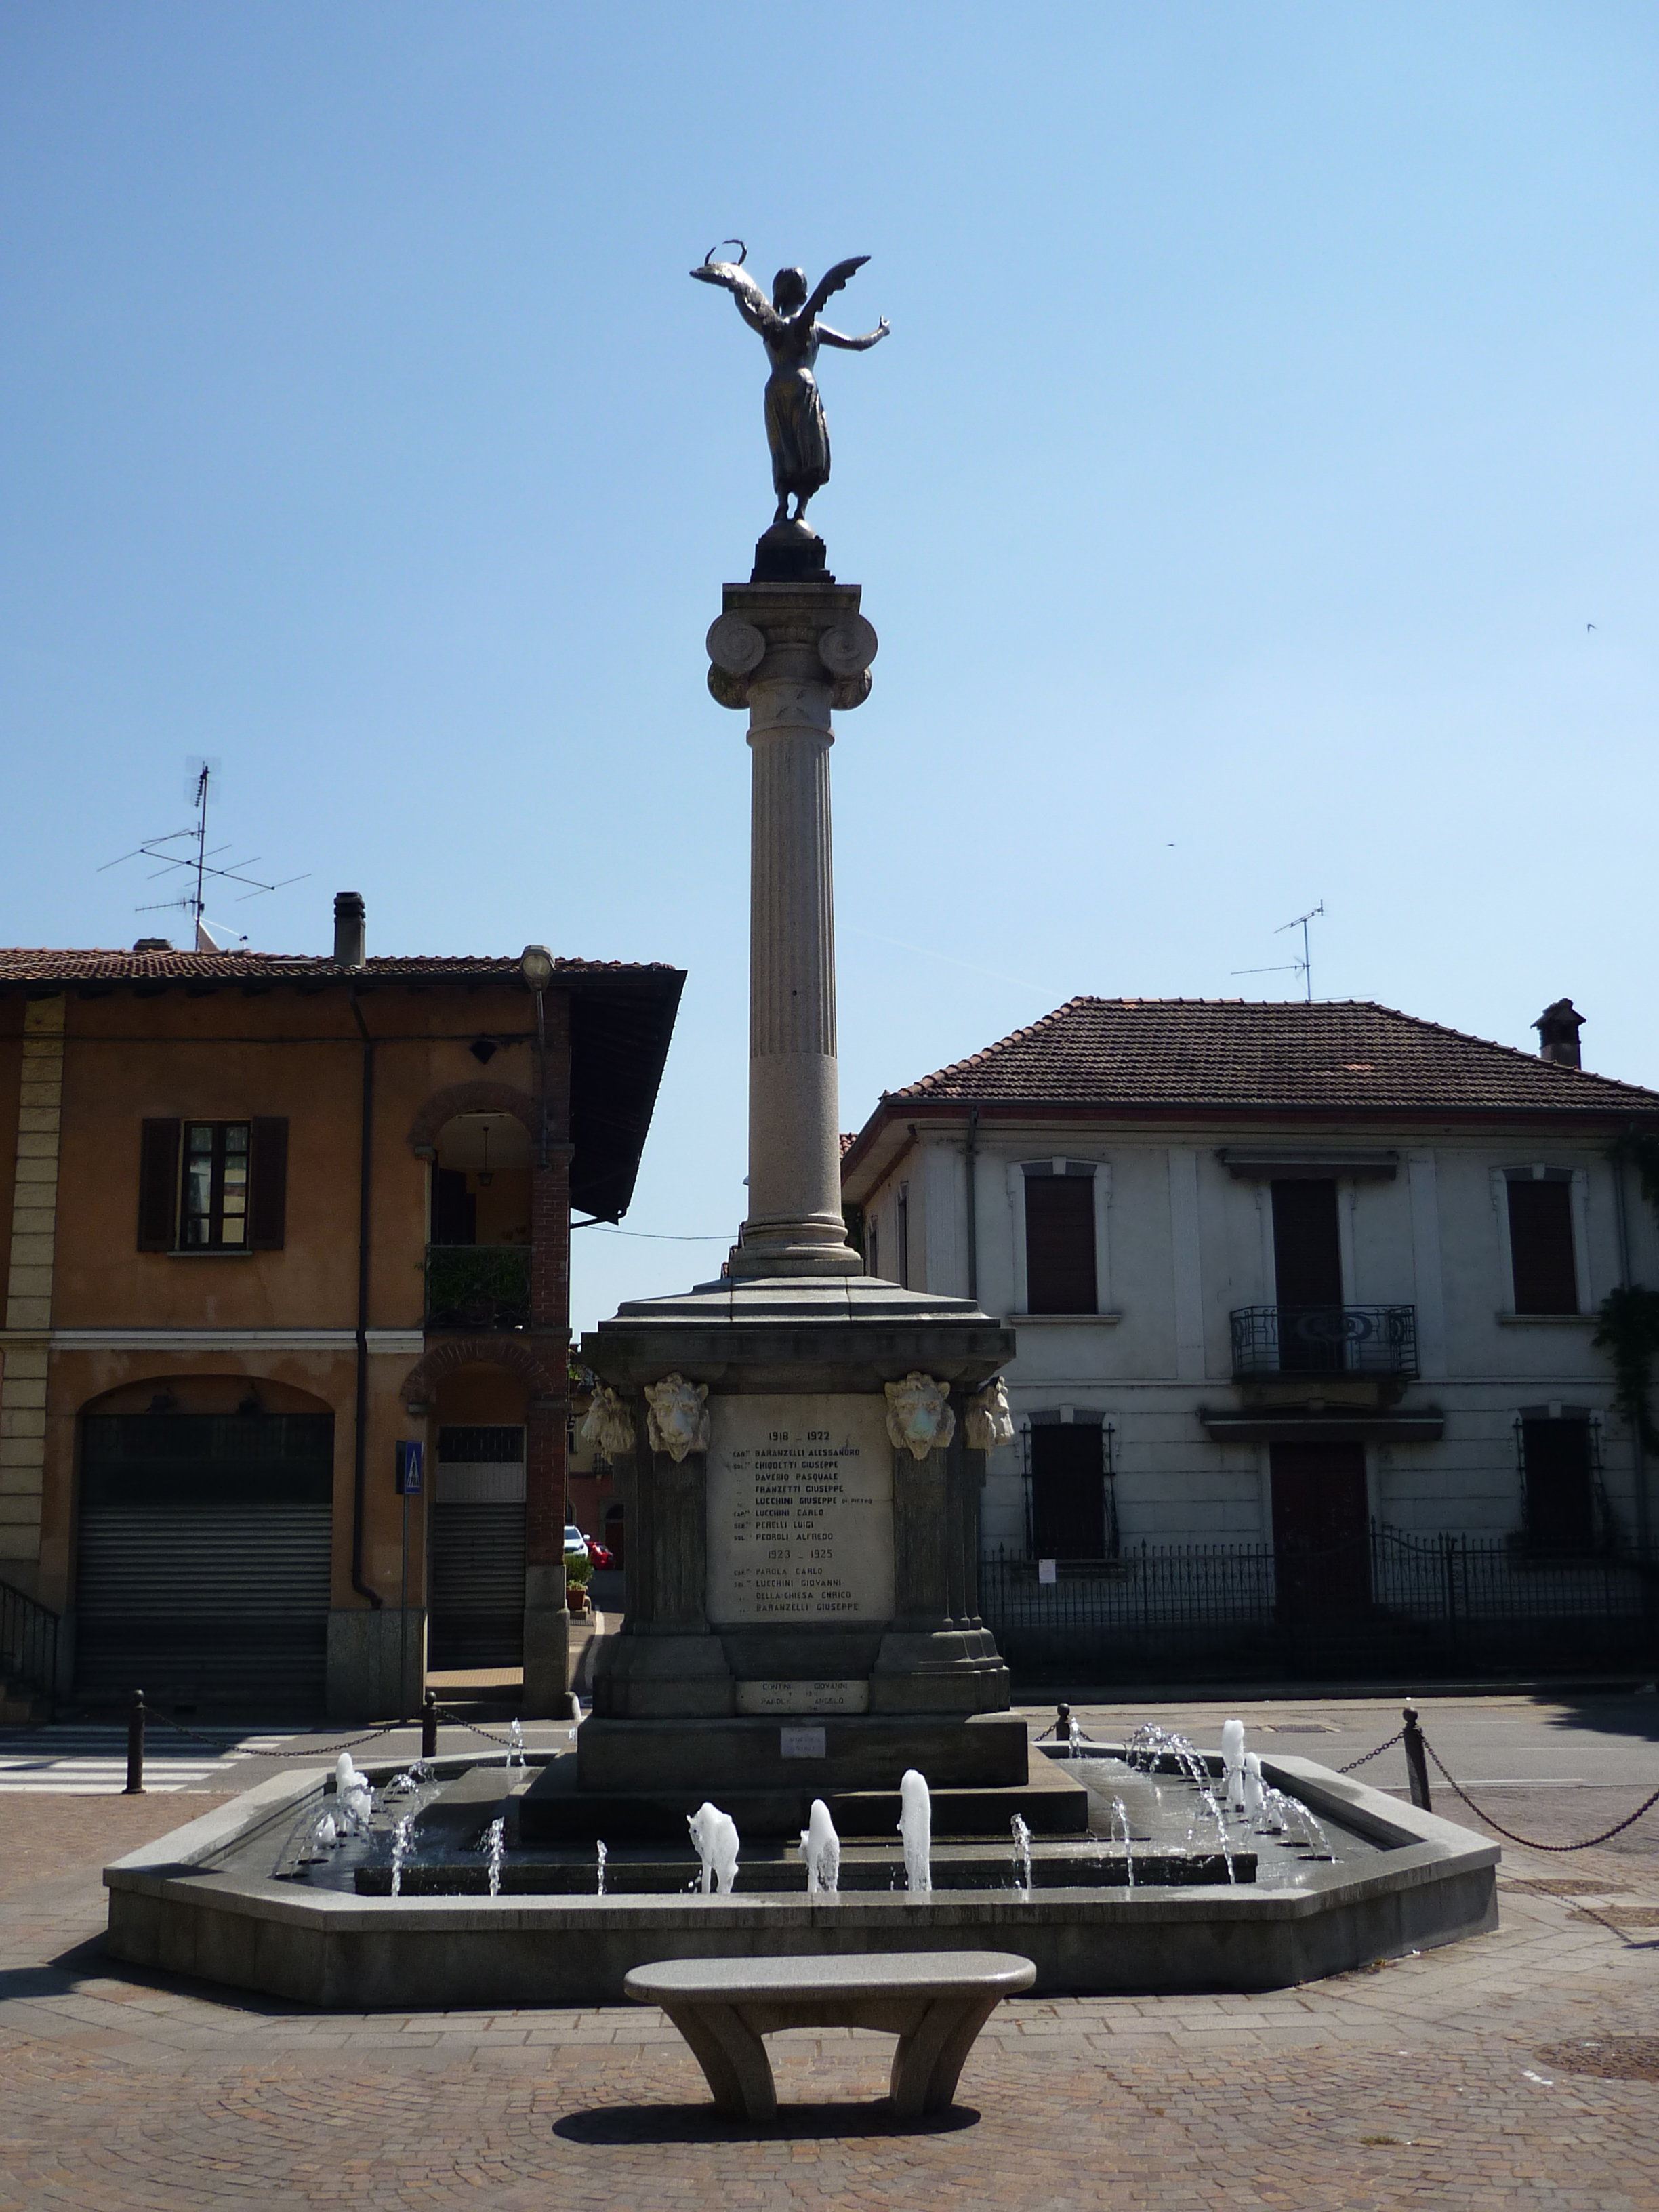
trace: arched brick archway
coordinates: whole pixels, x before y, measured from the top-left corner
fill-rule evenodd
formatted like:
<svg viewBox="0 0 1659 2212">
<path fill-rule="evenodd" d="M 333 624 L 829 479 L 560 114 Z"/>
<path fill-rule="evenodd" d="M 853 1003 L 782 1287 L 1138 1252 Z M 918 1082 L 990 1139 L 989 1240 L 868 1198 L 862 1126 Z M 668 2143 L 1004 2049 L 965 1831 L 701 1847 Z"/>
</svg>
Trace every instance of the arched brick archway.
<svg viewBox="0 0 1659 2212">
<path fill-rule="evenodd" d="M 479 1080 L 452 1085 L 436 1093 L 422 1105 L 410 1125 L 407 1140 L 418 1157 L 429 1158 L 434 1154 L 437 1137 L 445 1124 L 460 1115 L 498 1113 L 508 1115 L 520 1122 L 532 1139 L 539 1138 L 542 1125 L 539 1109 L 530 1094 L 506 1083 Z"/>
<path fill-rule="evenodd" d="M 441 1377 L 466 1365 L 492 1364 L 507 1370 L 525 1383 L 532 1399 L 562 1400 L 568 1395 L 568 1383 L 527 1344 L 512 1336 L 449 1338 L 430 1347 L 404 1378 L 399 1395 L 406 1407 L 431 1402 Z"/>
</svg>

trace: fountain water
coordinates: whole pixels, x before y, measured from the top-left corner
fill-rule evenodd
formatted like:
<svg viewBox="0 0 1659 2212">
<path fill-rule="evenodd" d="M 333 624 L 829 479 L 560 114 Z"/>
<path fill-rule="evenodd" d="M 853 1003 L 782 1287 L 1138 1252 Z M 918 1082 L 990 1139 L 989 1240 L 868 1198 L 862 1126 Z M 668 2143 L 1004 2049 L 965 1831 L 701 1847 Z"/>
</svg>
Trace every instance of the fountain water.
<svg viewBox="0 0 1659 2212">
<path fill-rule="evenodd" d="M 808 1829 L 801 1832 L 799 1848 L 805 1860 L 808 1895 L 838 1894 L 841 1849 L 840 1840 L 827 1805 L 821 1798 L 812 1800 Z"/>
<path fill-rule="evenodd" d="M 932 1894 L 931 1861 L 931 1796 L 925 1778 L 915 1769 L 908 1769 L 902 1778 L 900 1833 L 902 1838 L 908 1891 L 915 1897 Z"/>
<path fill-rule="evenodd" d="M 1245 1754 L 1245 1731 L 1243 1723 L 1235 1717 L 1224 1723 L 1221 1733 L 1221 1751 L 1224 1765 L 1228 1801 L 1232 1811 L 1242 1812 L 1244 1808 L 1243 1776 Z"/>
<path fill-rule="evenodd" d="M 365 1777 L 355 1768 L 349 1753 L 341 1753 L 336 1764 L 337 1808 L 349 1834 L 366 1833 L 374 1809 L 374 1790 Z"/>
<path fill-rule="evenodd" d="M 504 1848 L 505 1821 L 499 1817 L 491 1821 L 486 1834 L 485 1846 L 488 1856 L 489 1894 L 493 1898 L 499 1896 Z"/>
<path fill-rule="evenodd" d="M 394 1832 L 392 1850 L 391 1895 L 395 1899 L 400 1896 L 403 1870 L 410 1851 L 413 1816 L 405 1814 L 398 1820 Z"/>
<path fill-rule="evenodd" d="M 526 1765 L 522 1722 L 515 1717 L 510 1723 L 507 1765 L 510 1767 L 515 1765 L 521 1768 Z"/>
<path fill-rule="evenodd" d="M 596 1844 L 597 1861 L 597 1895 L 603 1897 L 605 1893 L 605 1873 L 608 1853 L 606 1845 L 601 1838 Z"/>
<path fill-rule="evenodd" d="M 1213 1817 L 1216 1826 L 1218 1846 L 1224 1864 L 1229 1884 L 1237 1882 L 1237 1875 L 1231 1846 L 1228 1837 L 1224 1814 L 1212 1790 L 1207 1787 L 1200 1791 L 1200 1802 Z"/>
<path fill-rule="evenodd" d="M 1128 1814 L 1122 1799 L 1115 1796 L 1111 1809 L 1114 1834 L 1121 1824 L 1124 1849 L 1127 1887 L 1132 1891 L 1134 1887 L 1134 1872 L 1133 1843 Z"/>
<path fill-rule="evenodd" d="M 1031 1837 L 1029 1826 L 1018 1814 L 1014 1814 L 1011 1822 L 1016 1885 L 1029 1899 L 1032 1887 Z"/>
<path fill-rule="evenodd" d="M 1264 1791 L 1260 1758 L 1256 1753 L 1247 1752 L 1243 1757 L 1243 1773 L 1242 1789 L 1243 1811 L 1248 1820 L 1254 1826 L 1259 1825 L 1264 1808 Z"/>
<path fill-rule="evenodd" d="M 688 1828 L 702 1863 L 701 1895 L 710 1895 L 712 1881 L 717 1880 L 720 1895 L 731 1894 L 738 1869 L 739 1836 L 733 1819 L 707 1801 L 695 1815 L 688 1816 Z"/>
</svg>

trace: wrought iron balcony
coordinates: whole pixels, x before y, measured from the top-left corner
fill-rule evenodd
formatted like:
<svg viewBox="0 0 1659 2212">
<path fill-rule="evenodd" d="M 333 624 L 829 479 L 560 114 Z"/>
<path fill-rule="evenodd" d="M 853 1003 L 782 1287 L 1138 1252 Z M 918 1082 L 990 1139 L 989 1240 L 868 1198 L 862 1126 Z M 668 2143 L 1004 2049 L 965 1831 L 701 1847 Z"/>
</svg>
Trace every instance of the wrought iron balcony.
<svg viewBox="0 0 1659 2212">
<path fill-rule="evenodd" d="M 1414 1305 L 1300 1307 L 1258 1306 L 1233 1310 L 1231 1318 L 1234 1380 L 1334 1376 L 1414 1378 L 1418 1372 Z"/>
<path fill-rule="evenodd" d="M 509 1331 L 528 1328 L 531 1317 L 530 1251 L 526 1245 L 430 1245 L 426 1249 L 425 1327 L 429 1330 Z"/>
</svg>

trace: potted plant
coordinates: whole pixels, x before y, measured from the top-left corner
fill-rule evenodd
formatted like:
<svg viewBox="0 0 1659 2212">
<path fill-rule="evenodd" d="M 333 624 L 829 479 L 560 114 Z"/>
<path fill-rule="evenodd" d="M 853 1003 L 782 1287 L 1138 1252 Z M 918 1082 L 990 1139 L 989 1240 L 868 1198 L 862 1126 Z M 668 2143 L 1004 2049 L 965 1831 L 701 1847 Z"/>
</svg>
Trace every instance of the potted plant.
<svg viewBox="0 0 1659 2212">
<path fill-rule="evenodd" d="M 587 1584 L 592 1571 L 591 1560 L 585 1556 L 568 1554 L 566 1558 L 567 1601 L 568 1610 L 574 1615 L 585 1614 L 588 1609 Z"/>
</svg>

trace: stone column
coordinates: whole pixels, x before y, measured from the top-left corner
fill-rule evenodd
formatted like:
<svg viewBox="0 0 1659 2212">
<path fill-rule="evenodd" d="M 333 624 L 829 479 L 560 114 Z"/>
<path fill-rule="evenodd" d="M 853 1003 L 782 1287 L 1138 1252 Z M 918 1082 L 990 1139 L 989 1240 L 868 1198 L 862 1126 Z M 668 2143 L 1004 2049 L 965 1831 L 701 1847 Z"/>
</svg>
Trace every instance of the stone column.
<svg viewBox="0 0 1659 2212">
<path fill-rule="evenodd" d="M 841 1205 L 829 750 L 833 741 L 830 709 L 855 708 L 868 694 L 877 635 L 859 611 L 860 587 L 823 584 L 727 586 L 723 614 L 709 629 L 710 691 L 724 706 L 749 708 L 752 757 L 749 1207 L 730 1268 L 733 1277 L 858 1274 L 863 1264 L 847 1243 Z"/>
</svg>

